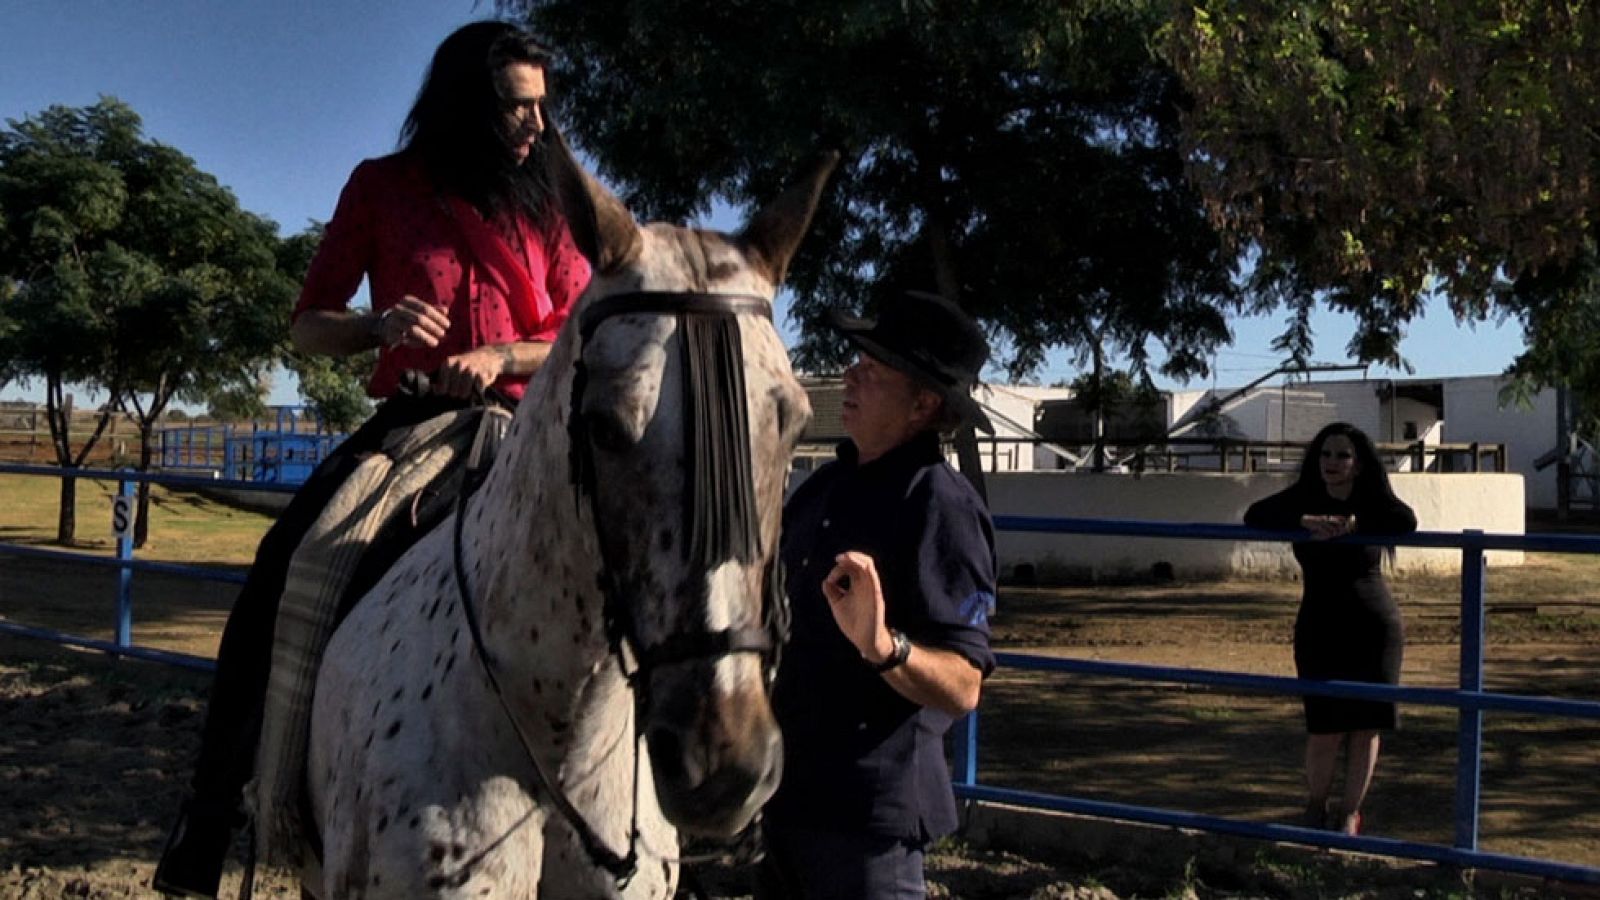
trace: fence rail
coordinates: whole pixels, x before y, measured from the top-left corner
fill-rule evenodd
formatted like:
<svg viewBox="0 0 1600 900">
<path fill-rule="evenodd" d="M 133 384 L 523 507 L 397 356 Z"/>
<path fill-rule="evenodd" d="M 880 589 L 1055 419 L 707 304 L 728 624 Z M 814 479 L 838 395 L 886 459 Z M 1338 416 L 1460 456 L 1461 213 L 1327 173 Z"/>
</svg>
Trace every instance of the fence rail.
<svg viewBox="0 0 1600 900">
<path fill-rule="evenodd" d="M 1461 639 L 1458 689 L 1445 689 L 1307 680 L 1241 673 L 999 653 L 998 663 L 1021 669 L 1171 683 L 1214 686 L 1281 695 L 1321 695 L 1403 702 L 1458 709 L 1454 839 L 1451 846 L 1367 836 L 1344 836 L 1317 829 L 1240 821 L 1171 810 L 983 786 L 977 778 L 979 713 L 973 713 L 955 729 L 957 796 L 1157 824 L 1199 828 L 1211 831 L 1526 874 L 1600 885 L 1600 868 L 1574 863 L 1484 852 L 1478 847 L 1483 743 L 1482 716 L 1488 710 L 1591 720 L 1600 719 L 1600 702 L 1484 692 L 1486 550 L 1512 550 L 1600 554 L 1600 538 L 1560 535 L 1489 534 L 1471 530 L 1459 533 L 1420 532 L 1402 537 L 1346 536 L 1341 542 L 1385 546 L 1461 548 Z M 1305 536 L 1216 524 L 1183 524 L 1084 519 L 996 516 L 995 528 L 1004 531 L 1241 541 L 1283 541 Z"/>
<path fill-rule="evenodd" d="M 1312 681 L 1244 673 L 1050 657 L 1004 652 L 996 654 L 999 665 L 1020 670 L 1228 688 L 1236 691 L 1288 695 L 1309 694 L 1374 699 L 1453 708 L 1459 712 L 1453 844 L 1449 846 L 1368 836 L 1350 836 L 1297 826 L 1250 822 L 1188 812 L 1001 788 L 980 783 L 978 776 L 980 715 L 975 713 L 959 723 L 954 736 L 956 753 L 955 788 L 960 797 L 1077 814 L 1196 829 L 1255 838 L 1362 851 L 1382 855 L 1503 871 L 1600 885 L 1600 868 L 1575 863 L 1485 852 L 1478 848 L 1482 754 L 1482 715 L 1488 711 L 1600 721 L 1600 702 L 1484 692 L 1485 550 L 1511 550 L 1600 554 L 1600 538 L 1552 535 L 1422 532 L 1400 538 L 1345 537 L 1339 540 L 1353 543 L 1460 549 L 1462 553 L 1460 681 L 1455 689 Z M 131 640 L 131 574 L 143 571 L 230 582 L 243 580 L 238 573 L 217 568 L 166 564 L 132 559 L 131 541 L 119 539 L 116 559 L 0 543 L 0 554 L 119 568 L 116 640 L 106 641 L 0 620 L 0 632 L 197 669 L 213 669 L 211 660 L 135 645 Z M 1296 536 L 1220 524 L 1182 524 L 1067 518 L 995 517 L 997 531 L 1239 541 L 1285 541 Z M 177 487 L 225 487 L 243 490 L 287 492 L 293 489 L 280 485 L 108 470 L 63 470 L 51 467 L 0 465 L 0 473 L 119 481 L 124 496 L 140 481 Z"/>
</svg>

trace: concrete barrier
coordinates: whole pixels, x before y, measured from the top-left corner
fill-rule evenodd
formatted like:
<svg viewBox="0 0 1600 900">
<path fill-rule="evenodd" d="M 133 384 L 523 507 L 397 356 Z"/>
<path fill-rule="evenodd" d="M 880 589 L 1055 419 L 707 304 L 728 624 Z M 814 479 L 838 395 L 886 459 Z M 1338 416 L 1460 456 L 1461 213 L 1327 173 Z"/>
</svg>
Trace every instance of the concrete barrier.
<svg viewBox="0 0 1600 900">
<path fill-rule="evenodd" d="M 1204 523 L 1241 523 L 1245 509 L 1254 501 L 1286 487 L 1294 478 L 1288 473 L 1154 473 L 1135 475 L 1056 472 L 991 473 L 986 478 L 991 510 L 997 515 Z M 1050 583 L 1159 578 L 1297 577 L 1299 572 L 1288 543 L 1243 542 L 998 532 L 996 542 L 1002 580 Z M 1490 533 L 1525 534 L 1524 484 L 1521 475 L 1493 473 L 1391 474 L 1394 491 L 1416 511 L 1421 531 L 1477 529 Z M 1394 567 L 1399 572 L 1451 573 L 1458 569 L 1461 553 L 1455 549 L 1399 548 Z M 1522 551 L 1495 551 L 1486 555 L 1491 566 L 1521 565 Z"/>
</svg>

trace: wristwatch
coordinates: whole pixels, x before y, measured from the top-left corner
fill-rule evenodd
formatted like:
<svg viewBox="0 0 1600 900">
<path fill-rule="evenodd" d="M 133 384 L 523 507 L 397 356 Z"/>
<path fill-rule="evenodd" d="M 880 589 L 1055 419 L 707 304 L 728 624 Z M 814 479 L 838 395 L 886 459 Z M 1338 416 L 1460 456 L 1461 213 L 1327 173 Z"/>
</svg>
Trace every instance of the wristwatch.
<svg viewBox="0 0 1600 900">
<path fill-rule="evenodd" d="M 912 646 L 908 637 L 898 629 L 890 629 L 890 633 L 893 644 L 893 649 L 890 655 L 881 662 L 873 666 L 873 672 L 880 674 L 887 672 L 905 663 L 910 654 Z"/>
<path fill-rule="evenodd" d="M 389 341 L 385 338 L 385 324 L 395 310 L 392 306 L 371 317 L 369 321 L 369 333 L 378 340 L 380 346 L 389 345 Z"/>
</svg>

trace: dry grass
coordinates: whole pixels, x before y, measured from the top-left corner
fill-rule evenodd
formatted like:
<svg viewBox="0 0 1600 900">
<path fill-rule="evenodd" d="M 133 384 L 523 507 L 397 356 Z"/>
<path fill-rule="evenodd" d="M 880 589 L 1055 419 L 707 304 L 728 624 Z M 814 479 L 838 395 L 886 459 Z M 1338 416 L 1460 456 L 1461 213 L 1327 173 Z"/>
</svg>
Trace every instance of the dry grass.
<svg viewBox="0 0 1600 900">
<path fill-rule="evenodd" d="M 151 491 L 151 523 L 149 544 L 135 553 L 138 558 L 164 562 L 247 566 L 253 557 L 255 546 L 272 522 L 272 517 L 230 506 L 190 491 L 154 486 Z M 59 548 L 55 543 L 60 497 L 59 479 L 27 475 L 0 475 L 0 542 Z M 72 549 L 100 555 L 115 554 L 110 524 L 112 499 L 118 487 L 112 482 L 78 479 L 76 489 L 77 542 Z"/>
</svg>

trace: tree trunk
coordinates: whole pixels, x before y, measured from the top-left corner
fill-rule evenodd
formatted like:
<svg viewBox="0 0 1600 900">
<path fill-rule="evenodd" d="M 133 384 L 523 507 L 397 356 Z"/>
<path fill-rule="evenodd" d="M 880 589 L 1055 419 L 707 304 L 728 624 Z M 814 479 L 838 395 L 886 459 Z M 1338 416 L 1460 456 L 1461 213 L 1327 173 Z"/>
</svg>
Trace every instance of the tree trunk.
<svg viewBox="0 0 1600 900">
<path fill-rule="evenodd" d="M 917 175 L 926 188 L 922 237 L 926 240 L 931 255 L 934 282 L 941 296 L 960 307 L 961 284 L 950 237 L 953 227 L 942 202 L 943 188 L 938 175 L 941 166 L 937 152 L 930 149 L 941 145 L 937 136 L 924 131 L 910 140 L 917 160 Z M 975 429 L 969 424 L 958 429 L 954 437 L 959 471 L 987 503 L 987 494 Z"/>
<path fill-rule="evenodd" d="M 139 483 L 133 543 L 135 548 L 142 548 L 146 545 L 149 529 L 150 482 L 143 481 Z M 153 453 L 152 441 L 153 433 L 153 420 L 140 422 L 140 448 L 138 470 L 142 472 L 149 472 Z"/>
<path fill-rule="evenodd" d="M 59 379 L 50 376 L 47 380 L 47 416 L 58 465 L 68 469 L 72 467 L 70 436 L 73 402 L 72 395 L 63 393 Z M 59 502 L 57 543 L 63 546 L 72 546 L 75 541 L 75 479 L 69 476 L 62 479 Z"/>
<path fill-rule="evenodd" d="M 1097 335 L 1092 348 L 1093 380 L 1095 392 L 1093 413 L 1094 417 L 1094 438 L 1091 470 L 1096 473 L 1103 473 L 1106 468 L 1105 435 L 1105 420 L 1106 388 L 1104 366 L 1103 348 Z"/>
<path fill-rule="evenodd" d="M 69 547 L 75 544 L 75 514 L 76 478 L 64 475 L 61 480 L 57 543 Z"/>
<path fill-rule="evenodd" d="M 952 253 L 942 224 L 943 216 L 930 209 L 927 213 L 927 232 L 928 244 L 933 260 L 934 276 L 941 295 L 956 305 L 960 305 L 959 284 Z M 955 433 L 954 440 L 959 470 L 986 503 L 987 495 L 981 457 L 978 447 L 975 428 L 969 424 L 964 424 Z"/>
<path fill-rule="evenodd" d="M 145 408 L 139 403 L 138 394 L 130 391 L 124 409 L 131 404 L 135 415 L 135 421 L 139 431 L 139 453 L 138 472 L 149 473 L 154 453 L 153 439 L 155 427 L 171 398 L 167 379 L 163 374 L 152 394 L 149 407 Z M 149 482 L 141 482 L 138 489 L 138 497 L 134 533 L 134 548 L 143 548 L 147 541 L 149 529 L 149 506 L 150 486 Z"/>
</svg>

